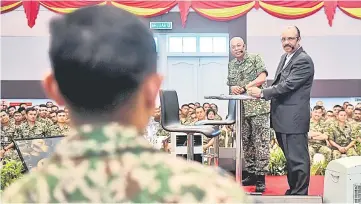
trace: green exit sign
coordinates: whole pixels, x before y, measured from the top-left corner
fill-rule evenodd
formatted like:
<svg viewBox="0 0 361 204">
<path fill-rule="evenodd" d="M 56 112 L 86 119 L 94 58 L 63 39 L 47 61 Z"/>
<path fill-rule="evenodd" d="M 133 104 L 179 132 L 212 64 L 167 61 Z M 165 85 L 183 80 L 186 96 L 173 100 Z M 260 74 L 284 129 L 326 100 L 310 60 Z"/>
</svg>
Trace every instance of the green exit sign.
<svg viewBox="0 0 361 204">
<path fill-rule="evenodd" d="M 157 30 L 171 30 L 172 28 L 172 22 L 150 22 L 150 29 Z"/>
</svg>

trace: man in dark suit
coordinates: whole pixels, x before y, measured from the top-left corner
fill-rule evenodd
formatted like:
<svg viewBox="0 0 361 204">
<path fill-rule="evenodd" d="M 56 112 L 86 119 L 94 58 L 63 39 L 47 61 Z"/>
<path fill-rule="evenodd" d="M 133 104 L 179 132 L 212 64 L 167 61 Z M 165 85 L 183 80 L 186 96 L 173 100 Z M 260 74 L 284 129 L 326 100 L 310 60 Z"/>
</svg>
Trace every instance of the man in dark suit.
<svg viewBox="0 0 361 204">
<path fill-rule="evenodd" d="M 283 151 L 287 161 L 288 180 L 289 188 L 285 194 L 288 195 L 307 195 L 310 178 L 310 160 L 308 152 L 308 138 L 307 134 L 309 130 L 310 122 L 310 94 L 314 76 L 314 65 L 312 59 L 303 49 L 300 45 L 301 38 L 299 29 L 295 26 L 290 26 L 286 28 L 281 37 L 282 45 L 286 53 L 282 55 L 272 86 L 262 90 L 256 87 L 248 88 L 248 94 L 259 98 L 263 98 L 267 100 L 271 100 L 271 127 L 275 130 L 277 139 L 280 146 Z"/>
</svg>

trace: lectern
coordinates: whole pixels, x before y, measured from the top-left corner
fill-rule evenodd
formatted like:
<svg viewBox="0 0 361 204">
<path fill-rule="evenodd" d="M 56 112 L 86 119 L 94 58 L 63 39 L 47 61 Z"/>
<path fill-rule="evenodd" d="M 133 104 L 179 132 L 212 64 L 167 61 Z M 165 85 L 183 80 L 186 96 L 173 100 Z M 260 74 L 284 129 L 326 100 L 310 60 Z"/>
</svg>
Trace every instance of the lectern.
<svg viewBox="0 0 361 204">
<path fill-rule="evenodd" d="M 257 100 L 257 98 L 250 96 L 242 94 L 243 95 L 229 95 L 209 96 L 205 96 L 205 99 L 229 100 L 236 100 L 236 120 L 235 124 L 236 134 L 236 181 L 239 182 L 242 186 L 242 160 L 243 156 L 242 145 L 242 125 L 244 121 L 244 114 L 242 109 L 244 100 Z"/>
</svg>

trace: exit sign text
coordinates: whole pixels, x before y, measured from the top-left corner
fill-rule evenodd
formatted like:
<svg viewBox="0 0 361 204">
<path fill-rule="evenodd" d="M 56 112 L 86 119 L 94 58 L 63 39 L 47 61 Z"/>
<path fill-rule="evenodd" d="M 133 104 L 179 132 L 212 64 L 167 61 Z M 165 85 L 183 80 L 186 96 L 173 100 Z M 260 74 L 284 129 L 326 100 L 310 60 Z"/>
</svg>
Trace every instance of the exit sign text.
<svg viewBox="0 0 361 204">
<path fill-rule="evenodd" d="M 171 30 L 172 28 L 172 22 L 150 22 L 150 29 L 157 30 Z"/>
</svg>

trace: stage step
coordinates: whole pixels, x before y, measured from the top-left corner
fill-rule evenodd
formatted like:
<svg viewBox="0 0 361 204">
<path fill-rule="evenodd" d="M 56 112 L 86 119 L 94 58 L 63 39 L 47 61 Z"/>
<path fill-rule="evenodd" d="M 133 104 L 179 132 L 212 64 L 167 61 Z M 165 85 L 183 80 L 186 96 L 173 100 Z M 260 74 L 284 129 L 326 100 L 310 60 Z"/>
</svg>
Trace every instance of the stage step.
<svg viewBox="0 0 361 204">
<path fill-rule="evenodd" d="M 251 197 L 256 201 L 262 203 L 310 203 L 319 204 L 323 203 L 322 201 L 322 197 L 320 196 L 261 196 L 257 195 L 257 196 L 252 195 Z"/>
</svg>

